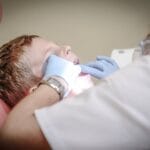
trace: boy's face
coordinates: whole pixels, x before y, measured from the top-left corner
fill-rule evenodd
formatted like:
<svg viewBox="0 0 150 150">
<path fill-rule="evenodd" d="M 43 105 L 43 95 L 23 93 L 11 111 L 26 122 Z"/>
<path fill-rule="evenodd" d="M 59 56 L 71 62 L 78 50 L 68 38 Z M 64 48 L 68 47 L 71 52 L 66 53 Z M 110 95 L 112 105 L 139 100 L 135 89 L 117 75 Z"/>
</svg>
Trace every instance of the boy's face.
<svg viewBox="0 0 150 150">
<path fill-rule="evenodd" d="M 79 62 L 79 58 L 71 51 L 71 47 L 69 46 L 60 46 L 56 44 L 53 42 L 48 41 L 42 38 L 38 37 L 39 38 L 34 38 L 32 41 L 31 46 L 27 46 L 26 45 L 25 50 L 27 49 L 26 54 L 30 62 L 31 66 L 32 69 L 33 67 L 33 72 L 37 77 L 41 77 L 43 73 L 42 74 L 42 69 L 44 66 L 45 61 L 46 61 L 51 54 L 54 54 L 63 58 L 74 63 L 74 64 L 78 64 Z"/>
</svg>

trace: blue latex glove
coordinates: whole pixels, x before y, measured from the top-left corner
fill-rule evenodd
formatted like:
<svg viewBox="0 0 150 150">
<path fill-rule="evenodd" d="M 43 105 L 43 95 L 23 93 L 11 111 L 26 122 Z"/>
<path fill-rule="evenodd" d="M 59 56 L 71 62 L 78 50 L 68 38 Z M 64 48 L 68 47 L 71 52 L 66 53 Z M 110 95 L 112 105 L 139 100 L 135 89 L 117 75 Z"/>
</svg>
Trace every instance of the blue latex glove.
<svg viewBox="0 0 150 150">
<path fill-rule="evenodd" d="M 46 63 L 46 67 L 44 75 L 44 79 L 48 79 L 48 78 L 53 76 L 54 77 L 59 77 L 63 79 L 64 79 L 65 83 L 66 81 L 68 85 L 68 90 L 72 90 L 71 89 L 76 79 L 80 73 L 81 71 L 81 69 L 79 65 L 75 65 L 71 62 L 64 59 L 55 55 L 51 55 L 48 59 Z M 66 95 L 68 92 L 70 91 L 66 91 Z"/>
<path fill-rule="evenodd" d="M 109 57 L 103 56 L 98 56 L 95 61 L 92 61 L 86 64 L 82 65 L 80 65 L 81 67 L 81 72 L 89 74 L 99 79 L 106 77 L 114 72 L 119 69 L 118 65 L 117 64 L 114 60 Z"/>
</svg>

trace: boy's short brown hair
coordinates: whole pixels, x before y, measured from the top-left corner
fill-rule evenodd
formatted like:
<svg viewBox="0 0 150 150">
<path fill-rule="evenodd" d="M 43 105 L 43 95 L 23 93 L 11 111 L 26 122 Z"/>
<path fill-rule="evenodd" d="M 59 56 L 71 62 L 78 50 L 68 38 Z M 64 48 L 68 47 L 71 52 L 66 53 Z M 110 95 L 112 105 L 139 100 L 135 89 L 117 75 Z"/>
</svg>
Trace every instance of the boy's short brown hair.
<svg viewBox="0 0 150 150">
<path fill-rule="evenodd" d="M 38 37 L 37 35 L 25 35 L 21 36 L 16 38 L 17 39 L 12 40 L 0 47 L 0 98 L 6 102 L 10 107 L 12 107 L 21 99 L 26 95 L 30 87 L 32 87 L 39 79 L 33 75 L 32 68 L 30 68 L 30 65 L 25 55 L 24 56 L 25 53 L 24 46 L 30 46 L 33 38 Z"/>
</svg>

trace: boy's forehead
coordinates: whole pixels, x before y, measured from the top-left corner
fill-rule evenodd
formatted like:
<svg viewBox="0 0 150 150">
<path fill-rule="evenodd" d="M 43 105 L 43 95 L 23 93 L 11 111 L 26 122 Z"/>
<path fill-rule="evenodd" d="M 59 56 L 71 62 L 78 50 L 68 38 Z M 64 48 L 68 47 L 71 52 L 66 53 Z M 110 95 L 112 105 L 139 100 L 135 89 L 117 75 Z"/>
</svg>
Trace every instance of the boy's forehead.
<svg viewBox="0 0 150 150">
<path fill-rule="evenodd" d="M 31 47 L 35 48 L 33 47 L 38 48 L 48 48 L 46 49 L 53 47 L 57 47 L 59 46 L 54 43 L 56 42 L 46 40 L 46 39 L 39 37 L 37 37 L 32 40 Z"/>
<path fill-rule="evenodd" d="M 49 41 L 44 39 L 45 38 L 37 37 L 35 38 L 33 38 L 31 44 L 32 45 L 26 46 L 25 45 L 25 50 L 27 55 L 32 59 L 32 61 L 38 60 L 39 62 L 39 60 L 43 61 L 44 58 L 44 61 L 46 56 L 46 58 L 50 55 L 54 53 L 56 53 L 59 48 L 58 46 L 55 46 L 55 43 Z"/>
<path fill-rule="evenodd" d="M 31 45 L 32 46 L 38 47 L 42 46 L 46 46 L 49 42 L 46 40 L 40 37 L 35 37 L 37 38 L 33 38 Z"/>
<path fill-rule="evenodd" d="M 38 38 L 33 39 L 31 46 L 31 51 L 38 53 L 42 55 L 45 55 L 46 52 L 46 55 L 54 54 L 58 54 L 60 52 L 61 48 L 61 46 L 57 45 L 55 42 L 46 40 L 46 39 L 38 37 Z"/>
</svg>

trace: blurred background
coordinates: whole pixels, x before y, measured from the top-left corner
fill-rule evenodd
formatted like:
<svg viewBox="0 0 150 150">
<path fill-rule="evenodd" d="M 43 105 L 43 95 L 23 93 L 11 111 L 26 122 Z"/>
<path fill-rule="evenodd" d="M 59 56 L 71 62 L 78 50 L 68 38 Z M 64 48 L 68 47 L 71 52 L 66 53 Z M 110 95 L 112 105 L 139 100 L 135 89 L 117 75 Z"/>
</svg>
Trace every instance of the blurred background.
<svg viewBox="0 0 150 150">
<path fill-rule="evenodd" d="M 118 49 L 131 48 L 136 46 L 150 31 L 150 0 L 1 0 L 0 2 L 3 8 L 3 16 L 0 25 L 0 45 L 14 38 L 23 34 L 36 34 L 41 36 L 52 41 L 54 41 L 60 44 L 68 44 L 72 46 L 73 51 L 77 53 L 81 57 L 81 62 L 85 62 L 92 59 L 95 59 L 95 56 L 100 55 L 106 55 L 110 56 L 112 50 L 118 48 Z"/>
</svg>

